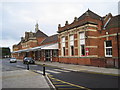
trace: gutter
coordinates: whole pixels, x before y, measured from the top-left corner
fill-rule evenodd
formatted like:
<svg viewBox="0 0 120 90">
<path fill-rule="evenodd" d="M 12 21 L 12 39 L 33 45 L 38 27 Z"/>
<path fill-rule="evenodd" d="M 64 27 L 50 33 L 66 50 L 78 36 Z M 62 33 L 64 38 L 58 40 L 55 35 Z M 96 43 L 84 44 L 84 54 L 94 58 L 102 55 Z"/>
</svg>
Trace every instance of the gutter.
<svg viewBox="0 0 120 90">
<path fill-rule="evenodd" d="M 47 82 L 50 87 L 51 90 L 57 90 L 55 86 L 53 84 L 49 78 L 48 74 L 47 76 L 46 74 L 45 78 Z"/>
</svg>

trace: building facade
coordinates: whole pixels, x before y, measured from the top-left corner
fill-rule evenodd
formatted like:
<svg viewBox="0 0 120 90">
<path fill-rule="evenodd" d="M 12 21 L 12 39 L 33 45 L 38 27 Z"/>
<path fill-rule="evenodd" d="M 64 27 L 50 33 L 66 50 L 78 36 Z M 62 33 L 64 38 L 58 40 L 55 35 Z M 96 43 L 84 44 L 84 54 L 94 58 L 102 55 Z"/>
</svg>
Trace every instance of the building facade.
<svg viewBox="0 0 120 90">
<path fill-rule="evenodd" d="M 120 66 L 120 21 L 118 20 L 120 17 L 120 15 L 112 16 L 112 14 L 110 13 L 105 16 L 102 17 L 98 15 L 90 10 L 87 10 L 86 12 L 82 14 L 79 18 L 75 17 L 73 22 L 69 24 L 68 21 L 66 21 L 65 26 L 61 27 L 60 23 L 58 26 L 58 34 L 50 36 L 48 36 L 41 31 L 39 30 L 38 25 L 37 23 L 35 27 L 35 32 L 25 32 L 25 37 L 21 37 L 21 41 L 17 45 L 13 45 L 13 49 L 12 56 L 18 58 L 18 59 L 22 59 L 25 57 L 31 57 L 36 60 L 45 61 L 51 61 L 65 63 L 73 64 L 90 65 L 100 67 L 114 67 L 119 68 Z"/>
<path fill-rule="evenodd" d="M 36 60 L 47 61 L 57 61 L 58 59 L 58 42 L 57 33 L 56 35 L 48 36 L 46 34 L 39 30 L 38 25 L 37 23 L 35 26 L 35 32 L 25 32 L 25 37 L 21 37 L 21 41 L 16 45 L 13 45 L 13 48 L 12 57 L 16 57 L 18 59 L 23 59 L 25 57 L 31 57 Z"/>
<path fill-rule="evenodd" d="M 59 36 L 58 34 L 59 50 L 59 62 L 76 64 L 89 65 L 91 65 L 101 67 L 119 67 L 120 63 L 119 64 L 120 60 L 120 47 L 119 49 L 120 43 L 120 21 L 118 21 L 118 18 L 120 18 L 120 15 L 114 16 L 110 13 L 107 15 L 103 17 L 100 16 L 89 10 L 87 10 L 84 14 L 79 17 L 80 18 L 75 17 L 73 22 L 70 25 L 67 20 L 65 26 L 61 27 L 60 23 L 58 26 L 58 30 Z"/>
</svg>

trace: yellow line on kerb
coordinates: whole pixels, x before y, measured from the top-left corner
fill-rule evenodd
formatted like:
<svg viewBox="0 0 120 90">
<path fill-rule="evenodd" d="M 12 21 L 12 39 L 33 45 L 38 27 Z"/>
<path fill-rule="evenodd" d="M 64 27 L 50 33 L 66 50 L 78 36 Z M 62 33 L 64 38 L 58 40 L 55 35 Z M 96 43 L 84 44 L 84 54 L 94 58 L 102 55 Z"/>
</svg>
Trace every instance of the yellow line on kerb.
<svg viewBox="0 0 120 90">
<path fill-rule="evenodd" d="M 71 86 L 69 85 L 54 85 L 56 86 L 60 86 L 58 87 L 63 86 Z"/>
<path fill-rule="evenodd" d="M 57 90 L 81 90 L 83 89 L 75 88 L 60 88 Z"/>
<path fill-rule="evenodd" d="M 78 87 L 82 89 L 91 90 L 91 89 L 81 86 L 69 83 L 55 78 L 50 77 L 52 78 L 50 79 L 56 79 L 54 80 L 59 81 L 63 83 L 68 84 L 72 86 Z"/>
<path fill-rule="evenodd" d="M 52 82 L 55 84 L 63 84 L 60 82 Z"/>
</svg>

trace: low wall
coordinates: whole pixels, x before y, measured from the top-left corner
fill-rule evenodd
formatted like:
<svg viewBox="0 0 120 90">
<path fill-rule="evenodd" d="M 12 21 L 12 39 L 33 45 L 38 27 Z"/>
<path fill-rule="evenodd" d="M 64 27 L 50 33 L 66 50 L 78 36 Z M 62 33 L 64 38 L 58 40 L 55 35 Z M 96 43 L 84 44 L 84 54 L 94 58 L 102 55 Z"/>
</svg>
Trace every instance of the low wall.
<svg viewBox="0 0 120 90">
<path fill-rule="evenodd" d="M 90 59 L 91 63 L 92 66 L 103 67 L 113 67 L 118 68 L 118 59 L 116 58 L 92 58 Z"/>
<path fill-rule="evenodd" d="M 64 57 L 59 57 L 58 62 L 72 64 L 76 64 L 85 65 L 89 65 L 99 67 L 107 67 L 118 68 L 120 65 L 118 65 L 118 59 L 116 58 L 85 58 L 71 57 L 72 58 Z"/>
<path fill-rule="evenodd" d="M 63 63 L 76 64 L 87 65 L 91 65 L 90 60 L 90 58 L 69 58 L 65 57 L 64 59 L 64 57 L 60 57 L 59 60 L 59 62 Z"/>
</svg>

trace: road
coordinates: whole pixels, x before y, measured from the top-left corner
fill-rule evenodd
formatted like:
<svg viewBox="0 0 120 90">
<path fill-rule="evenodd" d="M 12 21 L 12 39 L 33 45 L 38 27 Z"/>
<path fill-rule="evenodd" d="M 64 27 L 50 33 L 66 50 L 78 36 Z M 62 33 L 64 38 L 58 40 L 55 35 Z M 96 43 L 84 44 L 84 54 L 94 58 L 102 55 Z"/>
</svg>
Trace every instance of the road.
<svg viewBox="0 0 120 90">
<path fill-rule="evenodd" d="M 59 68 L 48 66 L 46 66 L 45 69 L 46 69 L 45 71 L 46 73 L 49 77 L 52 82 L 58 90 L 71 89 L 81 89 L 79 88 L 86 89 L 90 89 L 95 90 L 99 88 L 106 89 L 104 88 L 109 88 L 109 89 L 111 88 L 115 90 L 115 89 L 118 90 L 118 77 L 116 76 L 106 75 L 100 74 L 96 74 L 84 72 L 77 72 L 66 70 Z M 3 61 L 2 59 L 2 70 L 3 72 L 7 71 L 22 70 L 27 68 L 27 66 L 26 65 L 21 62 L 23 61 L 17 61 L 17 63 L 9 63 L 9 60 L 8 59 L 4 59 Z M 31 63 L 30 68 L 30 70 L 34 70 L 33 71 L 38 73 L 43 74 L 43 66 L 41 65 L 32 65 Z"/>
</svg>

